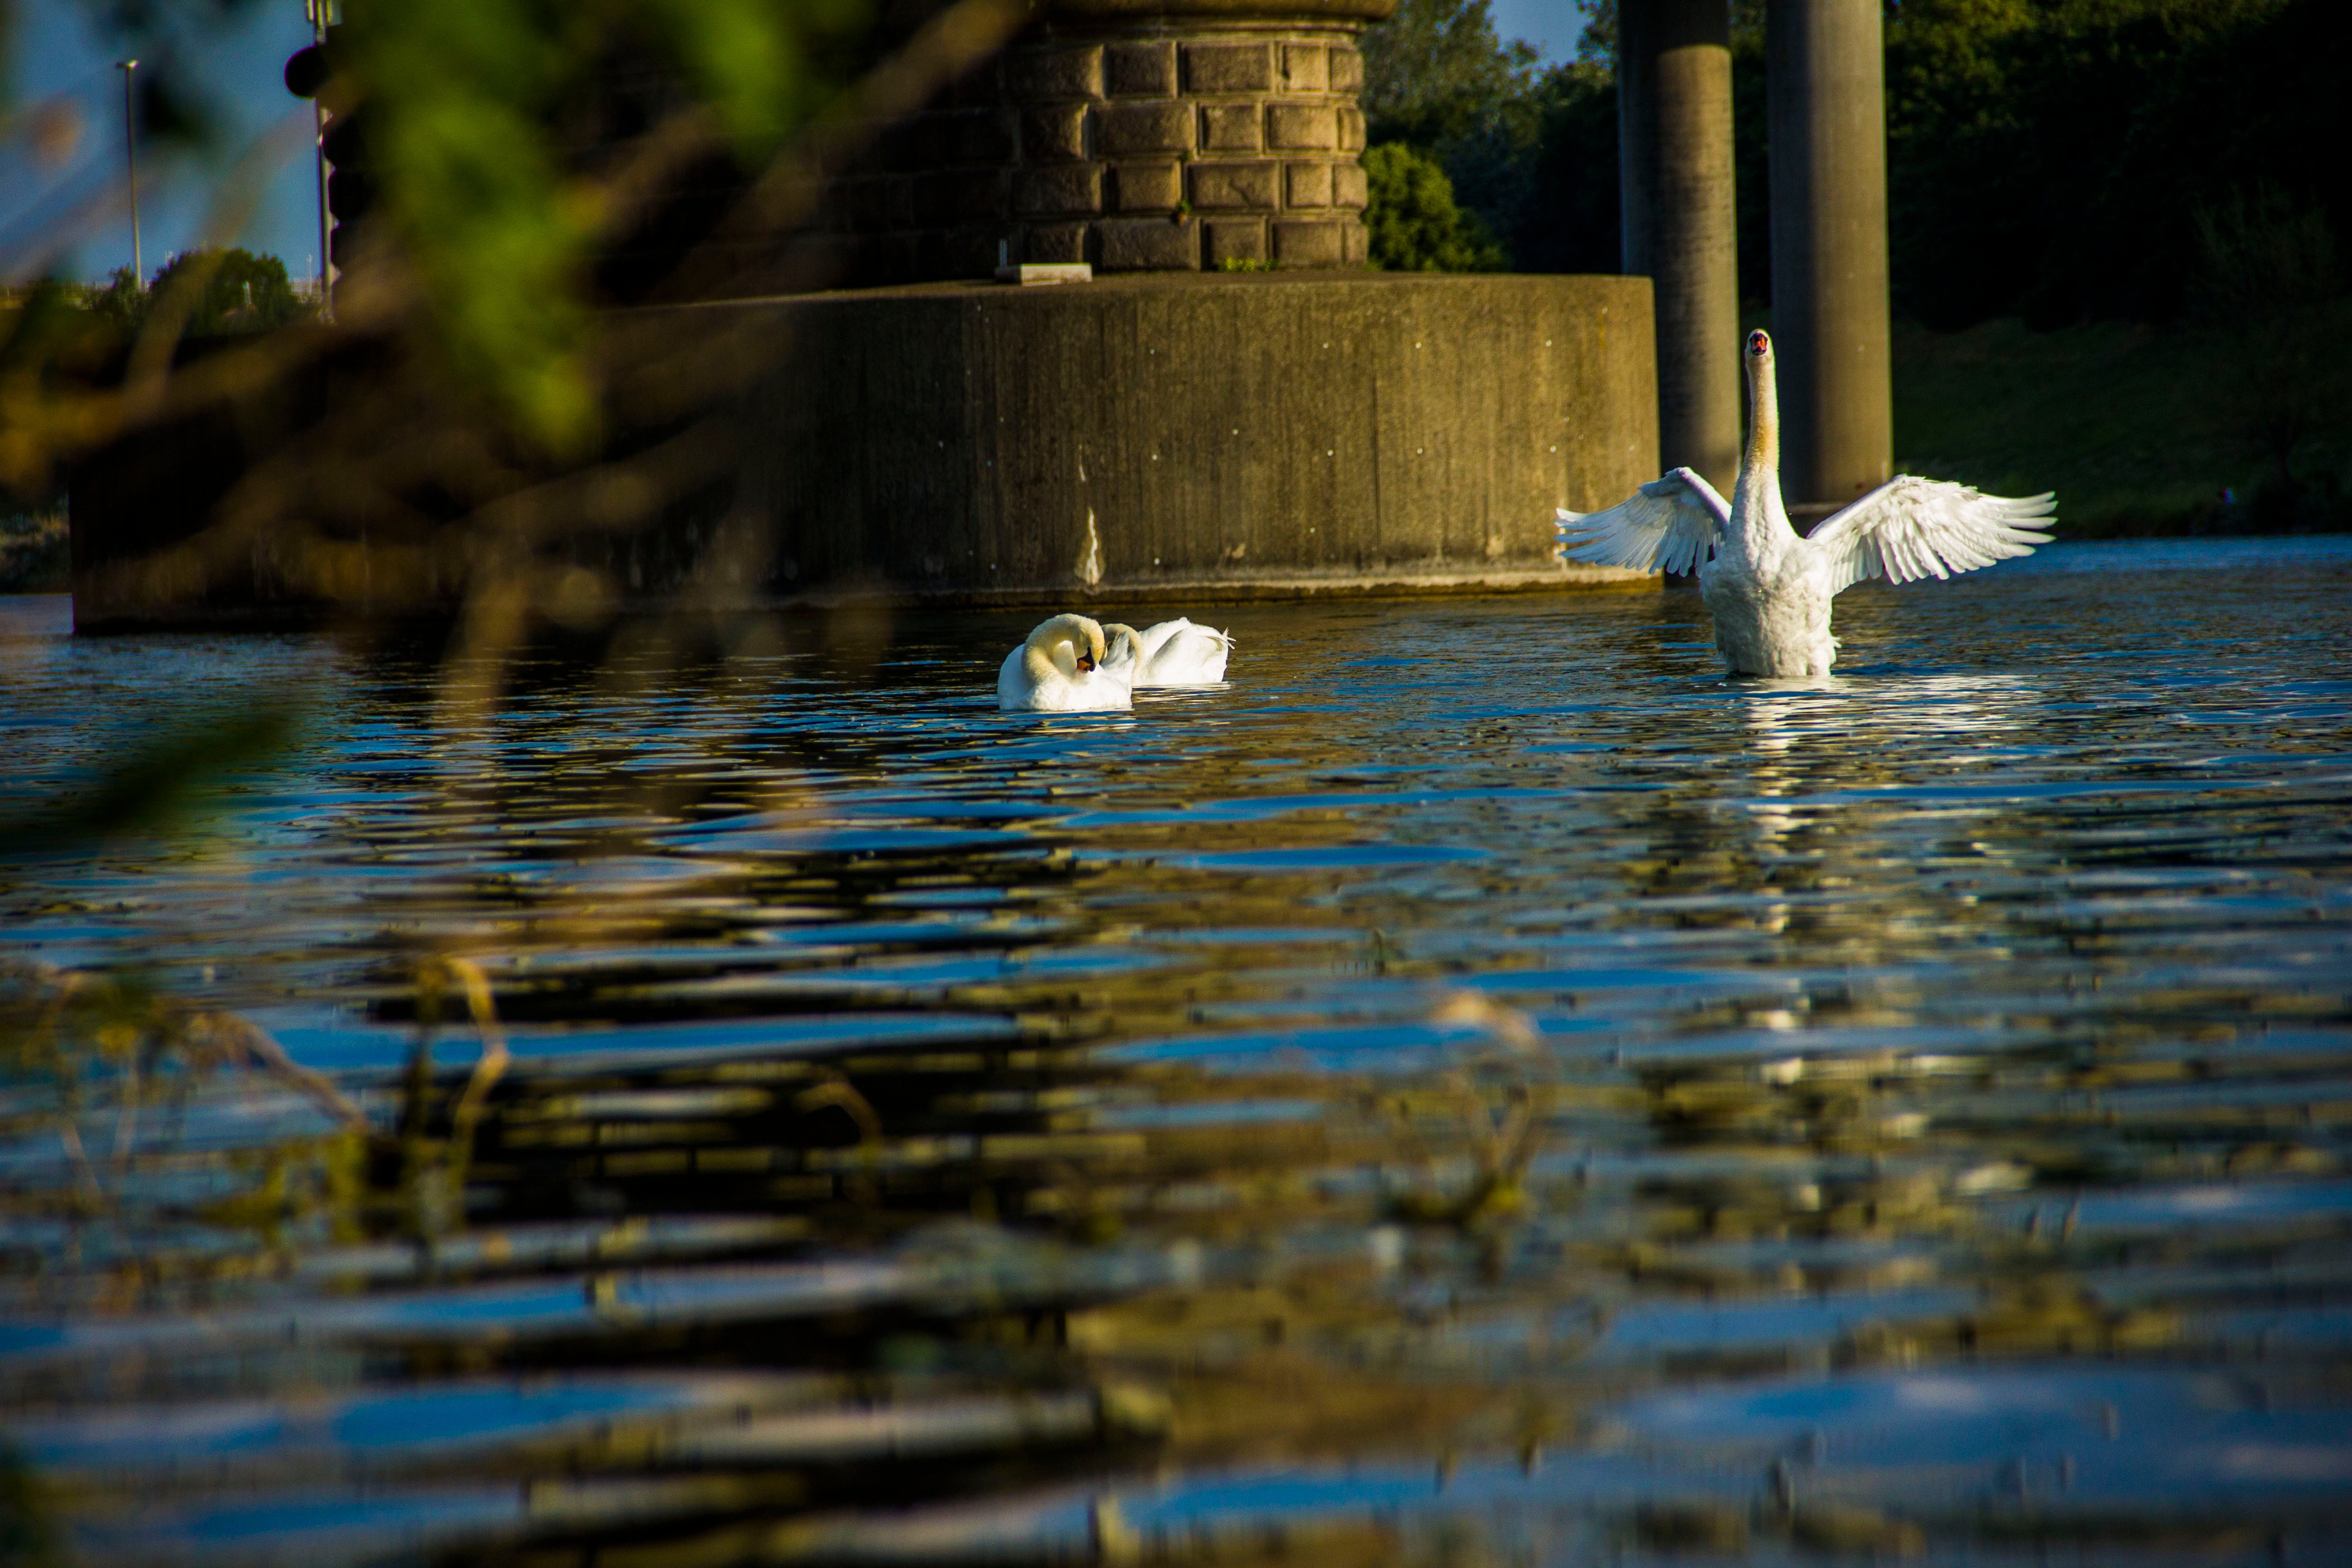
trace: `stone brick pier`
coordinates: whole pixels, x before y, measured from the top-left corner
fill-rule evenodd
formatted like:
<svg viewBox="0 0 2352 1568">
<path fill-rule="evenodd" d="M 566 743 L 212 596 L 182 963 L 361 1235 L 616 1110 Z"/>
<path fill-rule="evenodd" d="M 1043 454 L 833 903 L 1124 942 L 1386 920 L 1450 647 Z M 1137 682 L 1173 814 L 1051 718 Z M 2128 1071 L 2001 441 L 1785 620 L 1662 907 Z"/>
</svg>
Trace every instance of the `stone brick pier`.
<svg viewBox="0 0 2352 1568">
<path fill-rule="evenodd" d="M 1127 0 L 1056 0 L 1044 24 L 958 83 L 946 101 L 887 131 L 835 181 L 828 205 L 831 226 L 848 238 L 848 281 L 875 284 L 989 275 L 999 262 L 1088 263 L 1103 272 L 1347 267 L 1365 261 L 1362 61 L 1354 42 L 1365 25 L 1388 14 L 1395 0 L 1307 0 L 1247 5 L 1230 0 L 1157 0 L 1146 10 Z"/>
</svg>

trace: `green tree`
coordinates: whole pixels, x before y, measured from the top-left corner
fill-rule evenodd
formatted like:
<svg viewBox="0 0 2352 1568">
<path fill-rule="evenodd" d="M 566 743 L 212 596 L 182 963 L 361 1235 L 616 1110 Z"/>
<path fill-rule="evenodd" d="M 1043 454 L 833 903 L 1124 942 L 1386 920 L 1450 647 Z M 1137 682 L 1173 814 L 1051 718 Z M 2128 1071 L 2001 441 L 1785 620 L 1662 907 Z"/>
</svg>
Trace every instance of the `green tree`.
<svg viewBox="0 0 2352 1568">
<path fill-rule="evenodd" d="M 2289 510 L 2300 489 L 2294 460 L 2308 440 L 2340 418 L 2346 398 L 2338 302 L 2341 289 L 2333 235 L 2323 213 L 2294 201 L 2273 187 L 2251 195 L 2242 191 L 2193 214 L 2199 246 L 2190 294 L 2195 314 L 2229 346 L 2229 373 L 2218 388 L 2231 423 L 2273 464 L 2269 498 L 2272 507 Z"/>
<path fill-rule="evenodd" d="M 129 266 L 117 268 L 105 284 L 90 286 L 81 292 L 79 302 L 83 308 L 108 323 L 125 339 L 133 334 L 144 323 L 151 297 L 147 289 Z"/>
<path fill-rule="evenodd" d="M 2352 142 L 2352 105 L 2339 85 L 2352 67 L 2352 10 L 2333 0 L 1908 0 L 1890 10 L 1886 36 L 1891 260 L 1898 304 L 1932 325 L 1953 327 L 2009 312 L 2046 327 L 2099 315 L 2163 320 L 2183 310 L 2199 245 L 2192 214 L 2229 197 L 2251 170 L 2329 217 L 2339 235 L 2352 223 L 2352 183 L 2339 150 Z"/>
<path fill-rule="evenodd" d="M 1538 72 L 1535 50 L 1522 41 L 1503 42 L 1493 26 L 1488 0 L 1403 0 L 1394 16 L 1365 37 L 1366 80 L 1364 98 L 1370 137 L 1374 143 L 1404 142 L 1436 163 L 1451 184 L 1449 200 L 1476 215 L 1488 231 L 1516 251 L 1520 232 L 1540 224 L 1546 206 L 1539 172 L 1547 112 L 1559 94 L 1559 72 Z"/>
<path fill-rule="evenodd" d="M 1502 42 L 1493 26 L 1488 0 L 1402 0 L 1391 19 L 1366 34 L 1362 47 L 1366 68 L 1362 101 L 1373 141 L 1403 141 L 1429 149 L 1470 138 L 1503 124 L 1531 129 L 1537 53 L 1523 41 Z"/>
<path fill-rule="evenodd" d="M 1391 270 L 1461 272 L 1499 270 L 1507 265 L 1508 256 L 1480 219 L 1458 207 L 1444 171 L 1434 159 L 1399 142 L 1374 146 L 1363 157 L 1370 197 L 1366 213 L 1371 261 L 1377 266 Z"/>
<path fill-rule="evenodd" d="M 194 289 L 195 297 L 187 306 L 186 334 L 198 337 L 270 330 L 307 316 L 310 308 L 293 290 L 283 261 L 275 256 L 257 256 L 242 248 L 217 249 L 205 247 L 173 255 L 159 271 L 147 296 L 151 300 L 174 289 Z"/>
</svg>

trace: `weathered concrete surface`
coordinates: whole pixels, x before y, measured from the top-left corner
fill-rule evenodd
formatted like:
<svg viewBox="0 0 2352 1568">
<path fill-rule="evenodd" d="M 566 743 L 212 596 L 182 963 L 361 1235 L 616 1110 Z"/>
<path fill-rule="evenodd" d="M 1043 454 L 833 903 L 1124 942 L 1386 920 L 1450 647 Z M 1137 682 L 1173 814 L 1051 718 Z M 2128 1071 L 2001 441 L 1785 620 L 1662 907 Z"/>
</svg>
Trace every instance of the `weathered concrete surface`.
<svg viewBox="0 0 2352 1568">
<path fill-rule="evenodd" d="M 758 397 L 758 426 L 775 440 L 748 458 L 737 506 L 775 522 L 774 588 L 786 594 L 860 588 L 957 598 L 1055 601 L 1197 590 L 1220 595 L 1517 587 L 1623 580 L 1628 574 L 1562 566 L 1551 556 L 1553 509 L 1610 505 L 1656 472 L 1656 412 L 1647 280 L 1633 278 L 1360 275 L 1349 278 L 1152 277 L 1036 289 L 950 286 L 684 309 L 790 311 L 798 352 Z"/>
<path fill-rule="evenodd" d="M 230 406 L 203 407 L 81 464 L 70 501 L 78 629 L 272 625 L 454 613 L 482 584 L 556 584 L 570 602 L 656 605 L 691 583 L 696 604 L 712 608 L 863 599 L 1070 605 L 1137 598 L 1543 589 L 1656 579 L 1559 563 L 1551 555 L 1553 509 L 1612 504 L 1657 471 L 1656 397 L 1646 279 L 1366 275 L 1143 275 L 1045 288 L 956 284 L 647 309 L 614 323 L 645 384 L 677 379 L 658 356 L 753 365 L 680 437 L 680 404 L 635 436 L 621 417 L 601 465 L 473 500 L 450 493 L 367 345 L 356 344 Z"/>
</svg>

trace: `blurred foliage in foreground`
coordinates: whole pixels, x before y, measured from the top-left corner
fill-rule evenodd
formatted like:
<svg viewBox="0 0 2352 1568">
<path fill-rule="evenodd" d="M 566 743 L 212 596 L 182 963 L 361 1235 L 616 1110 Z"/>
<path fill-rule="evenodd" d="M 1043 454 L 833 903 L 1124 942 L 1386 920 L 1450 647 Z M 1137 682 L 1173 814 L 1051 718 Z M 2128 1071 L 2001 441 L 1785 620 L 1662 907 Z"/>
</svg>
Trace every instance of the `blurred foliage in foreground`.
<svg viewBox="0 0 2352 1568">
<path fill-rule="evenodd" d="M 0 515 L 0 593 L 51 593 L 67 591 L 69 574 L 69 536 L 65 511 L 60 505 Z"/>
<path fill-rule="evenodd" d="M 488 421 L 550 456 L 581 456 L 598 436 L 600 395 L 593 260 L 689 160 L 730 153 L 744 183 L 872 64 L 871 12 L 865 0 L 647 0 L 552 9 L 515 0 L 408 0 L 399 5 L 355 5 L 335 39 L 329 105 L 366 123 L 367 176 L 378 193 L 336 297 L 338 321 L 360 334 L 399 334 L 477 426 Z M 279 265 L 209 245 L 174 260 L 144 290 L 126 278 L 86 301 L 36 289 L 0 314 L 0 486 L 25 498 L 53 493 L 62 464 L 169 408 L 179 342 L 194 335 L 297 321 L 303 312 Z M 106 9 L 116 34 L 142 57 L 143 139 L 159 146 L 202 142 L 201 85 L 182 43 L 232 23 L 234 9 L 198 0 Z M 254 147 L 204 149 L 215 172 L 208 233 L 235 235 L 270 168 L 309 155 L 310 110 L 289 99 L 286 117 Z M 654 110 L 615 124 L 613 83 L 625 68 L 661 81 Z M 240 365 L 247 380 L 319 350 L 282 340 Z M 68 253 L 87 214 L 47 237 L 52 260 Z M 12 136 L 41 117 L 34 105 L 9 123 Z M 215 368 L 205 394 L 241 374 Z M 15 259 L 40 266 L 38 237 Z M 0 24 L 17 36 L 26 25 L 18 13 Z M 93 333 L 89 315 L 114 330 Z"/>
<path fill-rule="evenodd" d="M 436 338 L 458 379 L 485 385 L 540 439 L 575 450 L 593 435 L 596 411 L 586 364 L 589 271 L 597 245 L 630 216 L 646 170 L 625 155 L 601 170 L 583 168 L 574 155 L 600 111 L 604 67 L 617 59 L 653 58 L 693 97 L 689 128 L 703 137 L 723 135 L 747 162 L 762 158 L 842 88 L 869 16 L 863 0 L 655 0 L 591 8 L 538 6 L 520 0 L 410 0 L 354 6 L 334 46 L 341 79 L 328 100 L 368 116 L 368 155 L 384 196 L 382 243 L 399 256 L 394 270 L 437 328 Z"/>
</svg>

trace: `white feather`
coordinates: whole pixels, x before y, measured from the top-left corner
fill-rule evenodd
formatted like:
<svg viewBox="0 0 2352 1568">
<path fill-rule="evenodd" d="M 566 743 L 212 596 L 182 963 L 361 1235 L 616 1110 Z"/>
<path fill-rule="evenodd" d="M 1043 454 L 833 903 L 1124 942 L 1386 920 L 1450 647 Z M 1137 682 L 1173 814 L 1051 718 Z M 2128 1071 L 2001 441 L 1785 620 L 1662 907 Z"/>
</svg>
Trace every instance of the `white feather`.
<svg viewBox="0 0 2352 1568">
<path fill-rule="evenodd" d="M 1705 479 L 1685 467 L 1641 486 L 1634 496 L 1603 510 L 1582 515 L 1559 509 L 1555 528 L 1562 557 L 1586 563 L 1687 574 L 1709 559 L 1720 543 L 1722 526 L 1728 521 L 1728 505 Z"/>
<path fill-rule="evenodd" d="M 1203 686 L 1223 682 L 1234 638 L 1225 632 L 1198 625 L 1181 616 L 1139 631 L 1115 623 L 1105 626 L 1110 650 L 1104 669 L 1127 675 L 1135 689 Z"/>
<path fill-rule="evenodd" d="M 1940 579 L 2026 554 L 2053 537 L 2038 528 L 2054 516 L 2053 493 L 2016 499 L 1985 495 L 1969 486 L 1905 475 L 1892 479 L 1818 525 L 1805 542 L 1823 561 L 1831 593 L 1867 578 L 1883 576 L 1898 584 L 1931 574 Z"/>
<path fill-rule="evenodd" d="M 1759 331 L 1746 341 L 1752 416 L 1748 444 L 1731 504 L 1688 468 L 1677 468 L 1617 505 L 1592 514 L 1557 513 L 1560 556 L 1588 563 L 1698 575 L 1719 647 L 1732 673 L 1800 679 L 1827 675 L 1840 645 L 1830 630 L 1833 595 L 1864 577 L 1884 576 L 1898 584 L 1930 575 L 1940 578 L 2028 553 L 2052 537 L 2042 529 L 2054 515 L 2051 494 L 2014 500 L 1984 495 L 1965 485 L 1902 475 L 1872 491 L 1802 538 L 1789 524 L 1778 472 L 1779 425 L 1770 338 Z"/>
</svg>

